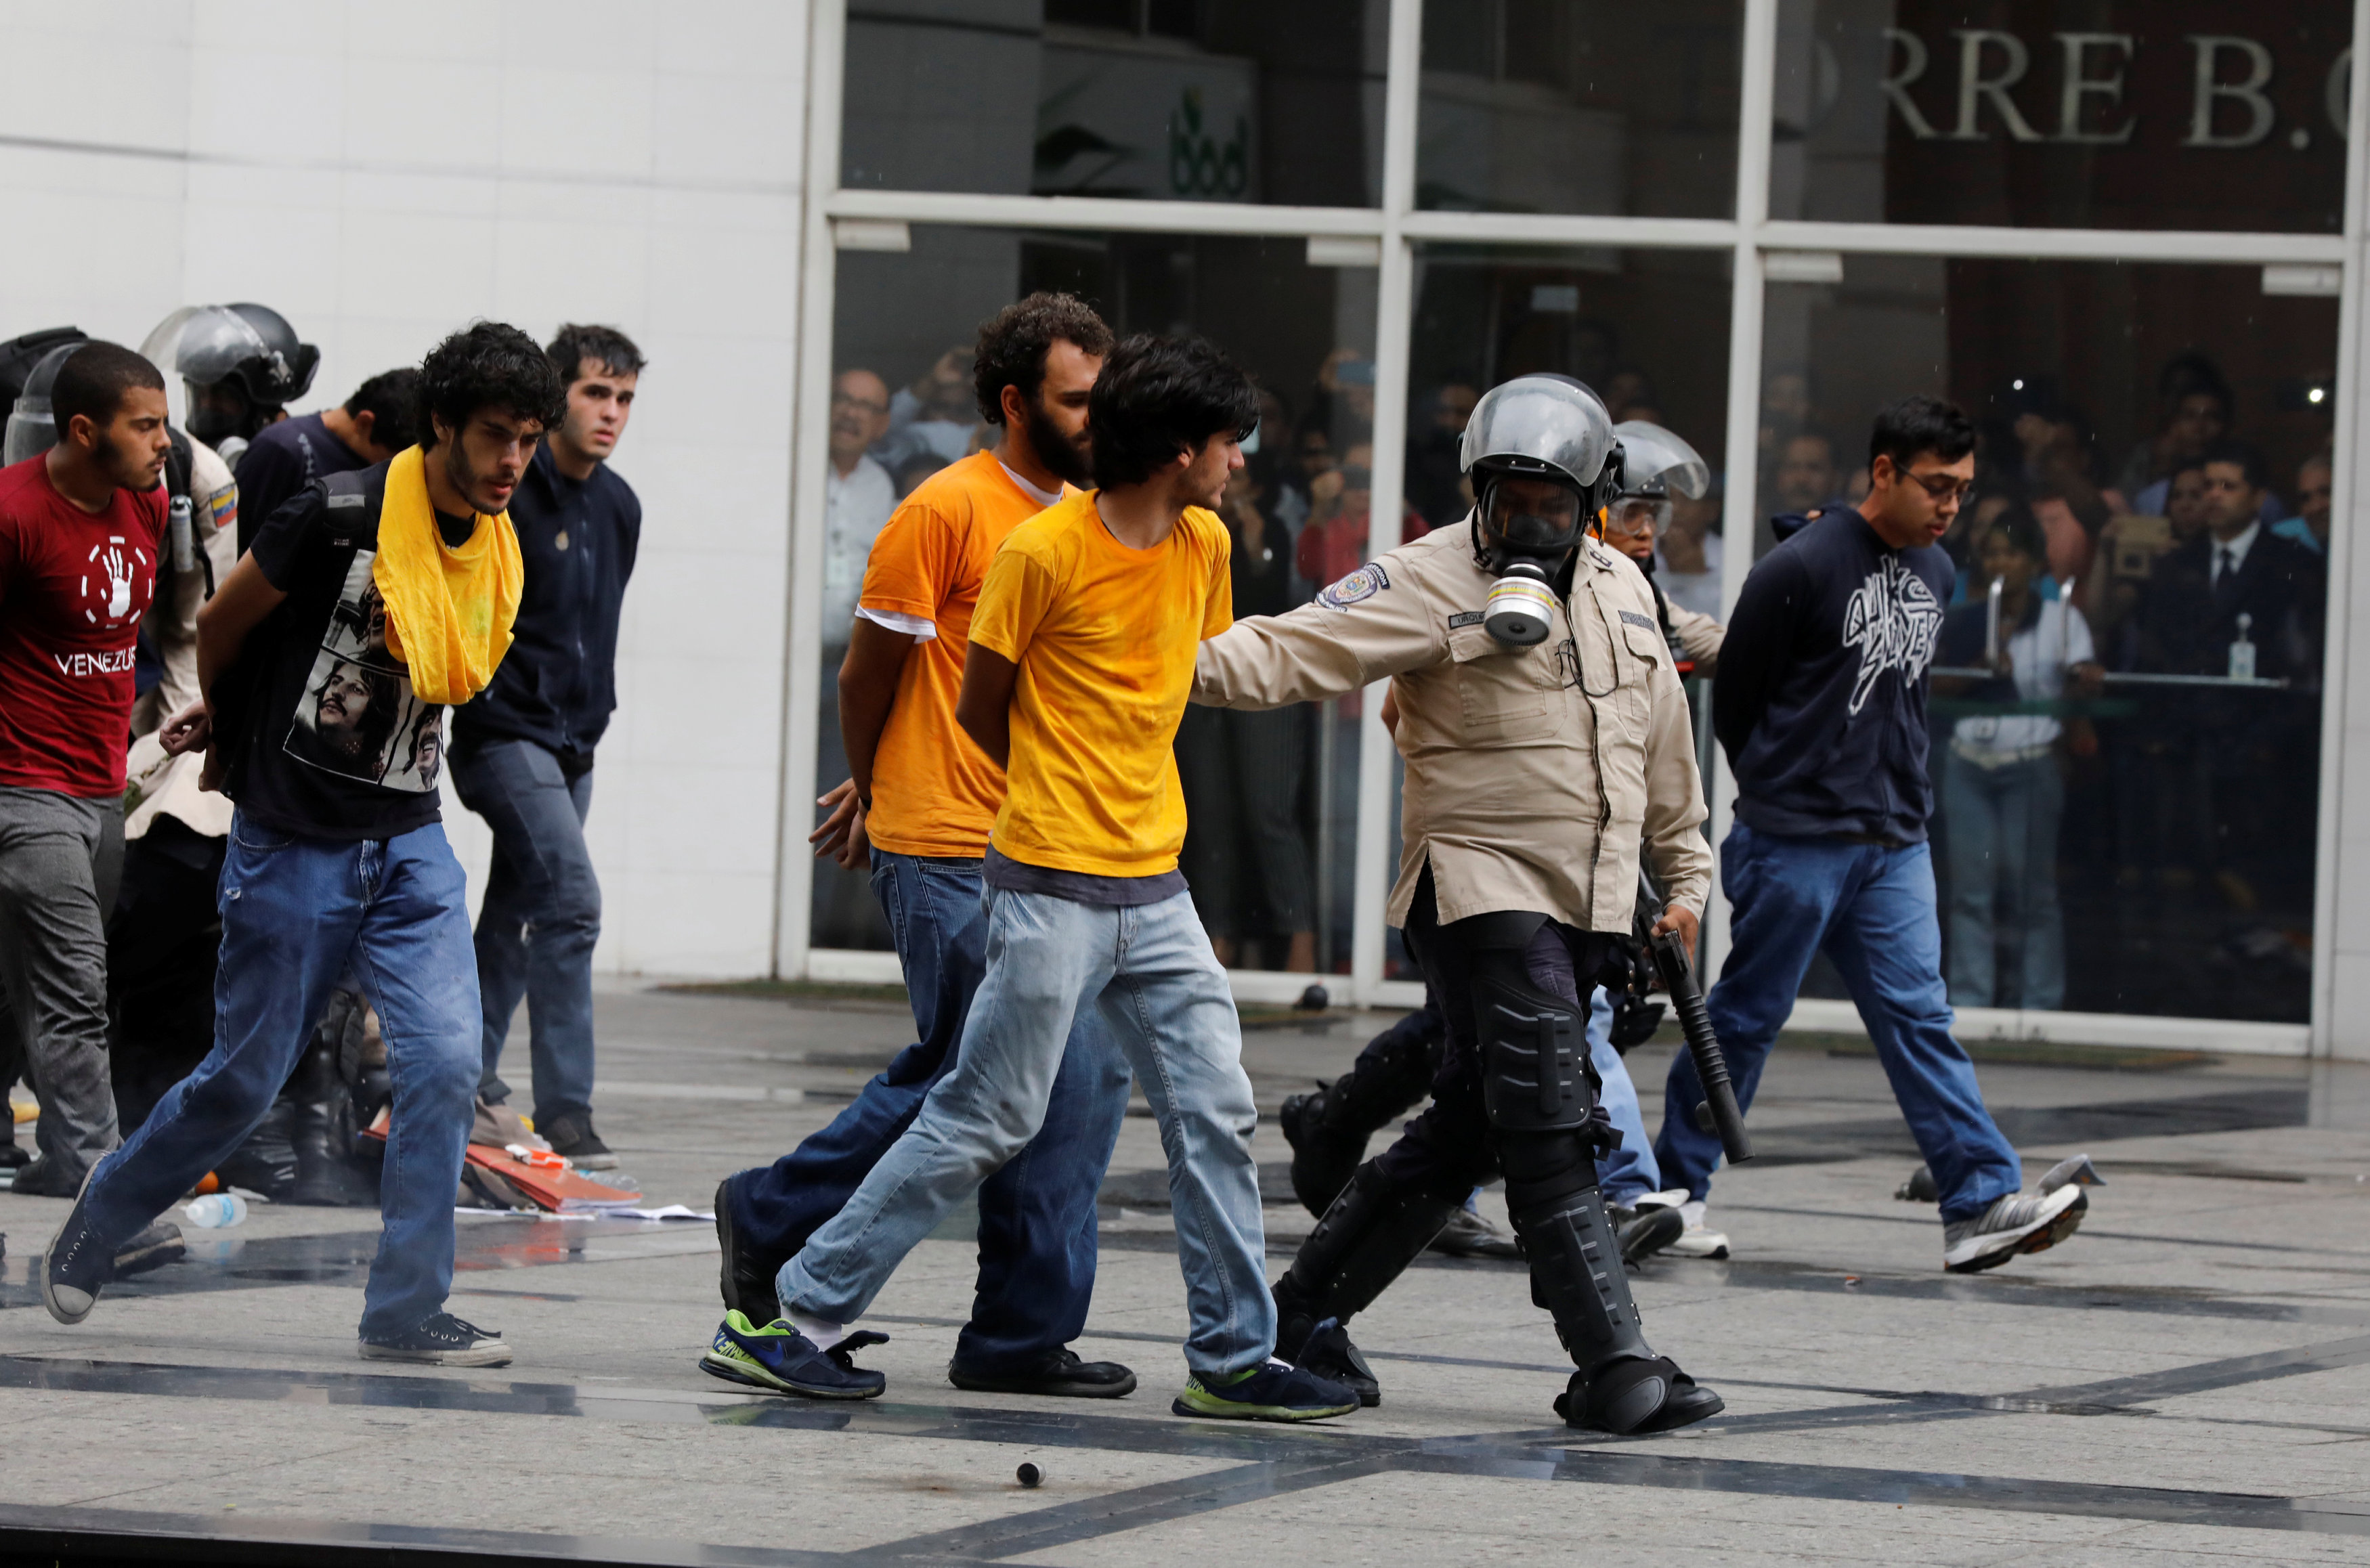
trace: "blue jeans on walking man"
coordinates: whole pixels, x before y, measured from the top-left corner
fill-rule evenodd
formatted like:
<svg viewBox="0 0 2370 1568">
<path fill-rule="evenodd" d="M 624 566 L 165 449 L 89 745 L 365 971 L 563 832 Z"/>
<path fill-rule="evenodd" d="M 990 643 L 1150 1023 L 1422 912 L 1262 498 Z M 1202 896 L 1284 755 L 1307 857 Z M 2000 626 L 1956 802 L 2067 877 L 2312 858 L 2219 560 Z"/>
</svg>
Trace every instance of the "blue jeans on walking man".
<svg viewBox="0 0 2370 1568">
<path fill-rule="evenodd" d="M 1250 1140 L 1257 1117 L 1230 988 L 1186 892 L 1135 908 L 1091 905 L 1045 894 L 991 888 L 988 899 L 987 972 L 973 998 L 953 1068 L 931 1089 L 907 1134 L 880 1162 L 852 1198 L 779 1272 L 782 1306 L 834 1322 L 858 1321 L 907 1253 L 959 1203 L 1038 1137 L 1064 1060 L 1076 1056 L 1074 1019 L 1096 1010 L 1151 1102 L 1169 1163 L 1172 1210 L 1191 1320 L 1184 1356 L 1195 1375 L 1226 1377 L 1262 1367 L 1274 1345 L 1275 1313 L 1265 1274 L 1263 1220 Z"/>
<path fill-rule="evenodd" d="M 1897 1101 L 1937 1182 L 1945 1222 L 1973 1218 L 2021 1185 L 2020 1162 L 1985 1107 L 1971 1059 L 1951 1033 L 1952 1015 L 1942 979 L 1935 880 L 1927 844 L 1887 845 L 1825 838 L 1780 838 L 1738 822 L 1721 848 L 1721 875 L 1731 906 L 1730 951 L 1707 1004 L 1742 1106 L 1750 1108 L 1766 1059 L 1816 952 L 1825 951 L 1855 1000 Z M 1703 1200 L 1722 1151 L 1720 1140 L 1696 1125 L 1693 1112 L 1704 1095 L 1690 1053 L 1680 1051 L 1668 1074 L 1663 1119 L 1655 1151 L 1664 1178 Z"/>
<path fill-rule="evenodd" d="M 507 1036 L 522 998 L 528 1003 L 534 1116 L 544 1122 L 569 1113 L 589 1113 L 595 1077 L 592 962 L 601 926 L 602 895 L 582 832 L 592 796 L 592 768 L 568 766 L 550 750 L 526 739 L 457 747 L 451 764 L 452 782 L 463 803 L 485 819 L 494 833 L 494 850 L 475 937 L 482 1015 L 480 1094 L 491 1103 L 502 1103 L 511 1092 L 497 1070 Z"/>
<path fill-rule="evenodd" d="M 754 1258 L 787 1261 L 845 1206 L 921 1111 L 926 1097 L 949 1071 L 987 962 L 988 924 L 978 860 L 918 858 L 875 848 L 871 852 L 873 889 L 889 919 L 919 1035 L 832 1123 L 767 1168 L 741 1173 L 725 1186 L 735 1239 Z M 956 1358 L 967 1370 L 988 1374 L 1025 1366 L 1076 1338 L 1087 1322 L 1097 1269 L 1096 1197 L 1125 1113 L 1131 1081 L 1097 1013 L 1082 1009 L 1069 1033 L 1038 1135 L 978 1189 L 980 1268 L 972 1315 L 959 1338 Z"/>
<path fill-rule="evenodd" d="M 381 1020 L 394 1097 L 381 1183 L 383 1230 L 364 1293 L 363 1337 L 399 1335 L 443 1308 L 451 1287 L 454 1251 L 454 1210 L 479 1067 L 477 979 L 466 910 L 464 875 L 438 823 L 384 841 L 351 842 L 297 837 L 256 825 L 242 813 L 235 818 L 216 900 L 223 922 L 213 1050 L 167 1093 L 137 1131 L 101 1164 L 85 1192 L 85 1212 L 95 1233 L 111 1247 L 148 1224 L 243 1142 L 270 1108 L 300 1057 L 338 979 L 350 968 Z"/>
</svg>

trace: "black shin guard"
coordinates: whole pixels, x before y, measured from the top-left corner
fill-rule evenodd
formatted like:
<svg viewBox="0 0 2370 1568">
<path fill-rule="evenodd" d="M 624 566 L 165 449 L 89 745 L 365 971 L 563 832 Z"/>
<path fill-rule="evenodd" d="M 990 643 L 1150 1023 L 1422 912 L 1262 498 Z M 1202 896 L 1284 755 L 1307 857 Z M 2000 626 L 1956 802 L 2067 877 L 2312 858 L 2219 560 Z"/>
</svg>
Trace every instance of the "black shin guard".
<svg viewBox="0 0 2370 1568">
<path fill-rule="evenodd" d="M 1554 1407 L 1569 1425 L 1625 1435 L 1666 1430 L 1702 1420 L 1724 1407 L 1717 1395 L 1700 1388 L 1669 1359 L 1656 1355 L 1642 1334 L 1642 1321 L 1629 1289 L 1618 1242 L 1593 1177 L 1593 1147 L 1574 1139 L 1558 1150 L 1536 1137 L 1507 1140 L 1509 1208 L 1530 1265 L 1534 1302 L 1550 1312 L 1563 1345 L 1579 1369 Z M 1514 1172 L 1518 1165 L 1531 1168 L 1518 1184 Z"/>
<path fill-rule="evenodd" d="M 1340 1324 L 1373 1302 L 1441 1230 L 1457 1207 L 1458 1198 L 1399 1186 L 1383 1173 L 1376 1161 L 1360 1166 L 1273 1288 L 1278 1319 L 1277 1356 L 1356 1388 L 1366 1403 L 1379 1402 L 1379 1385 L 1344 1334 L 1314 1335 L 1328 1319 Z"/>
</svg>

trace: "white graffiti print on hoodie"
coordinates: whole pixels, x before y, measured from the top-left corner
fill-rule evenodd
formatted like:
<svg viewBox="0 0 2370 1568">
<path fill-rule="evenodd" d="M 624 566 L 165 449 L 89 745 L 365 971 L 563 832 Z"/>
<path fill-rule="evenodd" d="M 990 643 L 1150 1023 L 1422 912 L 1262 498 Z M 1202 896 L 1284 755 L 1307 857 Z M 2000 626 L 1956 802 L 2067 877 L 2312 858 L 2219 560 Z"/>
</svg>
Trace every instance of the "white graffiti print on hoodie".
<svg viewBox="0 0 2370 1568">
<path fill-rule="evenodd" d="M 1915 683 L 1929 664 L 1944 612 L 1928 586 L 1896 555 L 1885 557 L 1852 593 L 1847 606 L 1842 642 L 1859 649 L 1860 658 L 1848 711 L 1857 715 L 1878 680 L 1891 670 L 1901 670 L 1904 682 Z"/>
</svg>

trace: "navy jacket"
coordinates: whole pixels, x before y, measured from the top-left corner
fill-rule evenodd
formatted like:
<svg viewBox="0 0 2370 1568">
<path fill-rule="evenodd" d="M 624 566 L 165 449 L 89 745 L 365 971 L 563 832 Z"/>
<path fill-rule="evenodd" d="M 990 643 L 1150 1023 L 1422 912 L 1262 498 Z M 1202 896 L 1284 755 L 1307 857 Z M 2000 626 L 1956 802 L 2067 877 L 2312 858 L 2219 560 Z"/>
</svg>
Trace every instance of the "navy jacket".
<svg viewBox="0 0 2370 1568">
<path fill-rule="evenodd" d="M 1824 510 L 1754 567 L 1730 623 L 1714 686 L 1714 725 L 1739 784 L 1738 818 L 1754 830 L 1778 836 L 1866 838 L 1901 844 L 1924 841 L 1932 801 L 1927 766 L 1928 673 L 1953 578 L 1950 559 L 1940 547 L 1888 548 L 1855 509 Z"/>
<path fill-rule="evenodd" d="M 539 450 L 512 498 L 508 511 L 521 548 L 524 578 L 512 645 L 486 691 L 454 713 L 455 746 L 469 747 L 506 739 L 524 739 L 579 760 L 588 760 L 616 707 L 615 662 L 622 600 L 637 556 L 641 513 L 635 492 L 604 462 L 581 484 L 560 475 L 547 444 Z"/>
</svg>

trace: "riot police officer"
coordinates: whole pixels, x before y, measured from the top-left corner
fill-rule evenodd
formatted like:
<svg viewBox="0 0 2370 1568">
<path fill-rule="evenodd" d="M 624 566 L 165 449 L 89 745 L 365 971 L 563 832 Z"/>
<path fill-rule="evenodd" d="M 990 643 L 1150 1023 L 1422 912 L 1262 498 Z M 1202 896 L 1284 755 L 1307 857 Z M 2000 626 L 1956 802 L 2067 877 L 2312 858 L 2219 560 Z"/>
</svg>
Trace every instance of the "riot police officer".
<svg viewBox="0 0 2370 1568">
<path fill-rule="evenodd" d="M 257 303 L 181 307 L 159 324 L 143 343 L 141 353 L 167 375 L 182 378 L 183 393 L 177 419 L 193 437 L 213 447 L 233 468 L 253 437 L 285 416 L 285 406 L 306 393 L 319 363 L 319 349 L 299 341 L 293 326 L 279 313 Z"/>
<path fill-rule="evenodd" d="M 1709 467 L 1691 445 L 1674 433 L 1654 423 L 1632 420 L 1614 427 L 1622 453 L 1619 491 L 1601 520 L 1600 534 L 1609 547 L 1629 556 L 1646 577 L 1656 601 L 1658 617 L 1674 657 L 1695 675 L 1708 678 L 1714 674 L 1725 627 L 1716 619 L 1672 602 L 1654 578 L 1657 543 L 1671 526 L 1674 495 L 1700 499 L 1708 490 Z"/>
<path fill-rule="evenodd" d="M 1247 619 L 1201 647 L 1194 700 L 1250 709 L 1332 697 L 1388 676 L 1401 716 L 1395 740 L 1406 762 L 1403 861 L 1389 909 L 1442 1003 L 1449 1032 L 1431 1104 L 1387 1151 L 1360 1166 L 1274 1288 L 1281 1328 L 1276 1353 L 1380 1398 L 1373 1374 L 1340 1331 L 1317 1331 L 1368 1306 L 1438 1231 L 1475 1184 L 1501 1176 L 1534 1284 L 1577 1368 L 1556 1408 L 1569 1425 L 1621 1433 L 1669 1430 L 1717 1413 L 1723 1402 L 1647 1345 L 1598 1185 L 1594 1157 L 1610 1135 L 1589 1063 L 1583 999 L 1631 926 L 1640 842 L 1670 899 L 1660 926 L 1692 938 L 1711 871 L 1691 726 L 1651 589 L 1631 563 L 1585 534 L 1618 486 L 1618 442 L 1603 403 L 1576 381 L 1535 374 L 1497 386 L 1477 405 L 1459 453 L 1478 499 L 1472 516 L 1362 567 L 1286 616 Z"/>
</svg>

